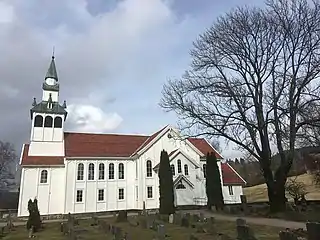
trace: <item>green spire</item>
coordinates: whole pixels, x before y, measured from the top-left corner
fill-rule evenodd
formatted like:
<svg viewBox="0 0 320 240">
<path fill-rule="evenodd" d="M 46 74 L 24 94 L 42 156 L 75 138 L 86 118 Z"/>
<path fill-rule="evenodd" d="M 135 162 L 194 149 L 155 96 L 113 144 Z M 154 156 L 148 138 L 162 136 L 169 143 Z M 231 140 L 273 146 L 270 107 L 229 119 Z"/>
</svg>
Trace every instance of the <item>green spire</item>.
<svg viewBox="0 0 320 240">
<path fill-rule="evenodd" d="M 56 80 L 57 81 L 58 81 L 57 70 L 56 72 L 55 60 L 54 62 L 55 57 L 53 55 L 52 58 L 49 68 L 45 77 L 45 79 L 50 78 L 52 78 Z"/>
</svg>

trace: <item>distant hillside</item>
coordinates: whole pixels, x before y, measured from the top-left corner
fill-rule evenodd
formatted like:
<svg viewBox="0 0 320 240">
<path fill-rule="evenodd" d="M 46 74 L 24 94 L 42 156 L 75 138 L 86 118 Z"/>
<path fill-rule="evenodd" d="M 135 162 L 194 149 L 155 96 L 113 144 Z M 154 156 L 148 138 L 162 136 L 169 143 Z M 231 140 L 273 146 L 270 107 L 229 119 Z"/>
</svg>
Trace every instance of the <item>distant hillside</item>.
<svg viewBox="0 0 320 240">
<path fill-rule="evenodd" d="M 260 185 L 244 188 L 244 193 L 247 197 L 247 201 L 250 202 L 268 201 L 267 188 L 266 184 L 260 184 Z M 302 182 L 306 185 L 308 194 L 306 195 L 306 199 L 309 200 L 320 200 L 320 189 L 315 187 L 315 186 L 312 182 L 312 176 L 308 174 L 304 174 L 296 177 L 290 177 L 293 179 L 297 178 L 296 179 L 297 182 Z"/>
<path fill-rule="evenodd" d="M 265 181 L 261 172 L 260 166 L 259 162 L 255 161 L 249 161 L 243 158 L 237 159 L 230 160 L 226 161 L 247 181 L 247 186 L 253 186 L 265 183 Z M 293 163 L 290 171 L 288 176 L 295 176 L 307 173 L 309 169 L 310 154 L 320 153 L 320 147 L 305 147 L 296 150 Z M 280 163 L 280 156 L 277 154 L 272 157 L 272 161 L 271 168 L 274 172 L 277 169 Z"/>
</svg>

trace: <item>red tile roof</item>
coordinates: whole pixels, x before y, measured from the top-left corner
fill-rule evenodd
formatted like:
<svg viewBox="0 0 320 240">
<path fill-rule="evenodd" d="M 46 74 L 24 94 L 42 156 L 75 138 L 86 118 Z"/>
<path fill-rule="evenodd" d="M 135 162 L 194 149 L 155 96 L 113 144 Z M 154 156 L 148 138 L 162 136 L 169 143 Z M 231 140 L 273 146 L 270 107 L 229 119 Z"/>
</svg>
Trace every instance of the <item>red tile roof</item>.
<svg viewBox="0 0 320 240">
<path fill-rule="evenodd" d="M 228 163 L 221 163 L 221 167 L 223 183 L 225 185 L 244 185 L 245 183 L 244 181 L 236 172 Z"/>
<path fill-rule="evenodd" d="M 64 163 L 64 157 L 60 156 L 28 156 L 29 148 L 29 144 L 25 144 L 23 150 L 21 162 L 21 165 L 25 165 L 23 166 L 30 165 L 63 165 Z"/>
<path fill-rule="evenodd" d="M 65 153 L 66 157 L 129 157 L 147 140 L 149 136 L 129 135 L 105 134 L 97 134 L 75 133 L 65 133 Z"/>
<path fill-rule="evenodd" d="M 106 134 L 77 133 L 72 133 L 68 132 L 64 134 L 65 146 L 65 157 L 129 157 L 144 147 L 159 135 L 167 126 L 150 136 L 134 135 Z M 43 164 L 42 161 L 59 164 L 63 163 L 60 157 L 45 157 L 47 160 L 43 160 L 44 157 L 29 156 L 27 153 L 30 145 L 26 144 L 24 150 L 22 162 L 25 165 Z M 205 155 L 209 152 L 215 152 L 217 158 L 223 158 L 203 139 L 189 138 L 188 140 Z"/>
<path fill-rule="evenodd" d="M 206 156 L 208 152 L 209 153 L 214 152 L 217 158 L 218 159 L 222 159 L 222 156 L 211 147 L 205 139 L 201 138 L 188 138 L 189 141 L 197 148 Z"/>
</svg>

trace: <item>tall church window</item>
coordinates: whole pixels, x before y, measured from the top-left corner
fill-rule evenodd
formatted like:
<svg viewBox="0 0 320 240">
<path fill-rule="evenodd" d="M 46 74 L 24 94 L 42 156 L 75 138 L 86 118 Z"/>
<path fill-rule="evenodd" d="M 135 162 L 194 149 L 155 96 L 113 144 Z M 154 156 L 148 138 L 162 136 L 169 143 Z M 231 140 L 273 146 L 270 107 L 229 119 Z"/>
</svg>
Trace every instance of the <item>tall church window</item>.
<svg viewBox="0 0 320 240">
<path fill-rule="evenodd" d="M 177 162 L 178 166 L 178 173 L 182 173 L 181 161 L 180 158 Z"/>
<path fill-rule="evenodd" d="M 40 176 L 40 183 L 47 183 L 48 173 L 48 171 L 46 170 L 42 170 Z"/>
<path fill-rule="evenodd" d="M 203 164 L 203 170 L 204 176 L 206 179 L 206 164 Z"/>
<path fill-rule="evenodd" d="M 83 180 L 84 178 L 84 165 L 83 163 L 79 163 L 78 165 L 77 174 L 77 180 Z"/>
<path fill-rule="evenodd" d="M 187 177 L 189 174 L 188 170 L 188 166 L 186 163 L 184 166 L 184 173 Z"/>
<path fill-rule="evenodd" d="M 59 117 L 55 117 L 54 122 L 54 128 L 62 128 L 62 118 L 58 116 Z"/>
<path fill-rule="evenodd" d="M 43 117 L 41 115 L 37 115 L 35 118 L 34 123 L 34 127 L 43 127 Z"/>
<path fill-rule="evenodd" d="M 99 180 L 104 180 L 105 176 L 104 177 L 105 173 L 104 165 L 105 164 L 101 163 L 99 165 Z"/>
<path fill-rule="evenodd" d="M 146 167 L 147 177 L 152 177 L 152 164 L 151 160 L 148 160 L 146 163 Z"/>
<path fill-rule="evenodd" d="M 172 174 L 173 177 L 175 174 L 175 165 L 171 164 L 170 166 Z"/>
<path fill-rule="evenodd" d="M 119 179 L 124 179 L 124 164 L 123 163 L 119 163 L 118 174 L 119 172 Z"/>
<path fill-rule="evenodd" d="M 44 123 L 44 127 L 52 127 L 53 123 L 53 118 L 50 116 L 46 116 L 45 119 Z"/>
<path fill-rule="evenodd" d="M 115 164 L 111 163 L 109 165 L 109 179 L 114 179 L 114 165 Z"/>
<path fill-rule="evenodd" d="M 88 180 L 94 180 L 94 164 L 92 163 L 89 164 L 88 173 Z"/>
</svg>

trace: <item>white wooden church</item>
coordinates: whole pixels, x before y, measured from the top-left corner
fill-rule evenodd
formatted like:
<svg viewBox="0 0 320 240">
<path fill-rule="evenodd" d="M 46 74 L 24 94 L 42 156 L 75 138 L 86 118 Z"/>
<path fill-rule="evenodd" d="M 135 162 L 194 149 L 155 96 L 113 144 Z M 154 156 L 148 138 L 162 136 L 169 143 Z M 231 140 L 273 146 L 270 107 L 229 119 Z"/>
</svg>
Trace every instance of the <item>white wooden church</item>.
<svg viewBox="0 0 320 240">
<path fill-rule="evenodd" d="M 160 158 L 160 153 L 164 148 L 169 154 L 174 184 L 175 202 L 176 206 L 189 205 L 206 205 L 205 178 L 205 155 L 209 152 L 215 152 L 222 177 L 223 196 L 226 203 L 239 203 L 245 181 L 241 177 L 231 166 L 225 163 L 221 163 L 222 157 L 205 139 L 195 138 L 182 139 L 177 130 L 169 126 L 164 127 L 150 136 L 140 135 L 100 134 L 64 132 L 64 124 L 67 119 L 66 102 L 60 105 L 59 100 L 59 85 L 54 56 L 42 85 L 42 100 L 38 102 L 34 99 L 30 112 L 31 116 L 31 132 L 30 143 L 23 144 L 20 162 L 22 168 L 18 212 L 18 216 L 28 216 L 27 204 L 29 199 L 37 198 L 41 215 L 94 212 L 142 209 L 144 201 L 147 209 L 154 209 L 159 207 L 159 189 L 158 169 Z"/>
</svg>

